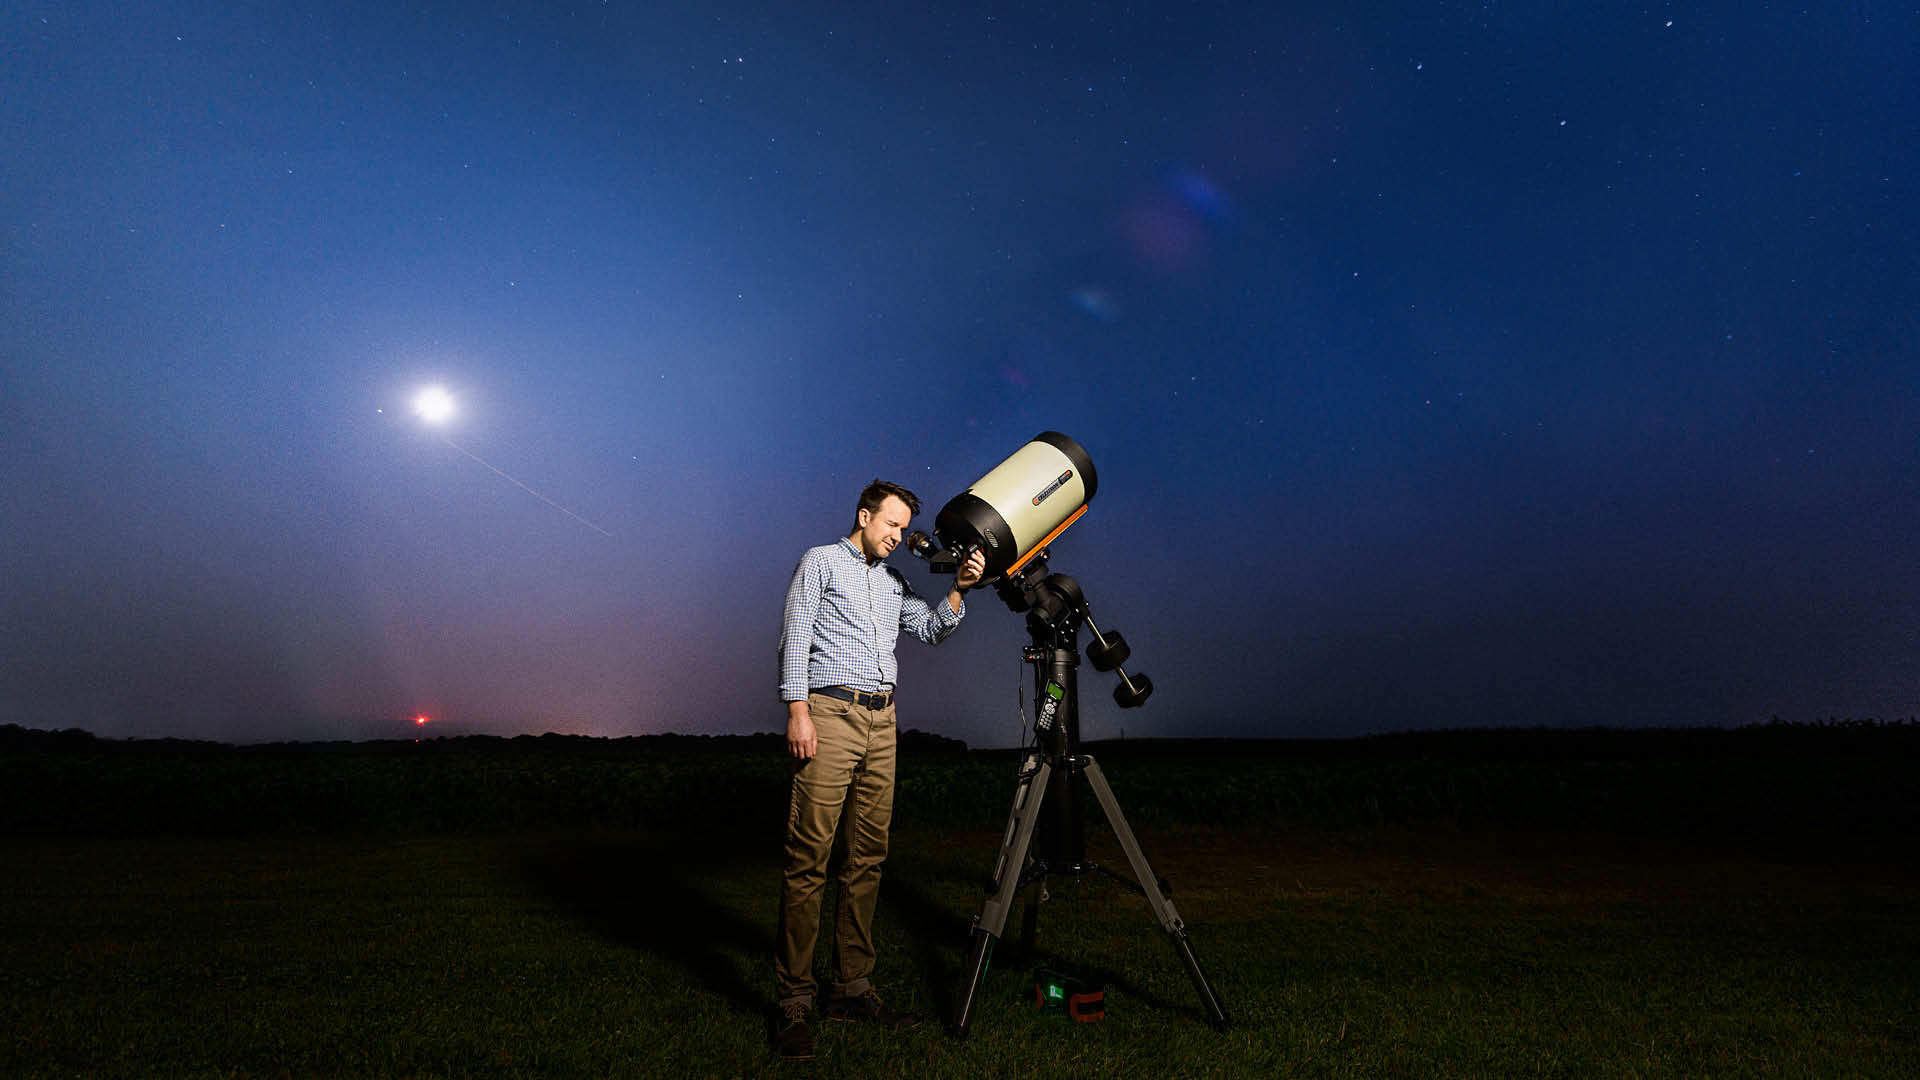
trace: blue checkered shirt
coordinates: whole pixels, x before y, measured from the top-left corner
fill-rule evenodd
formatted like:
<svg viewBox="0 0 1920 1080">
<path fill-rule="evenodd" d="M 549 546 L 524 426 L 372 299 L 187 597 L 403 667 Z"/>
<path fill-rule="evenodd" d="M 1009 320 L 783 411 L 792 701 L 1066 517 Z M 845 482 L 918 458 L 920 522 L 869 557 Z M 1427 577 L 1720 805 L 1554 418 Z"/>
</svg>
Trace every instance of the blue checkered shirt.
<svg viewBox="0 0 1920 1080">
<path fill-rule="evenodd" d="M 779 648 L 780 694 L 783 701 L 804 700 L 811 689 L 837 685 L 871 693 L 893 690 L 897 674 L 895 644 L 902 629 L 929 644 L 938 644 L 959 625 L 965 609 L 955 612 L 943 599 L 932 605 L 913 591 L 902 574 L 882 561 L 870 565 L 850 539 L 809 549 L 799 563 L 788 591 Z"/>
</svg>

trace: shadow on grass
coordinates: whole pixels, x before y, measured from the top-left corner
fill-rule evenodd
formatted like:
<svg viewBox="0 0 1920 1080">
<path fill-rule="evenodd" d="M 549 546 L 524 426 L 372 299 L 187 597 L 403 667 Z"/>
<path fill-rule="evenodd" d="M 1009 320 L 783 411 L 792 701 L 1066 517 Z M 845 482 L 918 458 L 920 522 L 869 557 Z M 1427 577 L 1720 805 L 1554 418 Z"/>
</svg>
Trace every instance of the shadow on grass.
<svg viewBox="0 0 1920 1080">
<path fill-rule="evenodd" d="M 970 915 L 957 912 L 934 896 L 926 881 L 913 873 L 889 874 L 882 888 L 881 906 L 899 929 L 913 965 L 928 988 L 928 1001 L 942 1022 L 952 1016 L 957 1002 L 957 993 L 970 932 Z"/>
<path fill-rule="evenodd" d="M 738 874 L 745 861 L 736 853 L 751 848 L 750 839 L 728 833 L 682 835 L 616 835 L 569 838 L 527 856 L 520 867 L 532 890 L 608 942 L 660 957 L 684 971 L 690 983 L 722 998 L 733 1012 L 771 1022 L 771 961 L 774 946 L 773 930 L 739 914 L 717 888 L 703 882 L 713 876 Z M 755 987 L 740 975 L 739 955 L 766 959 L 766 985 Z M 777 877 L 769 875 L 768 888 L 777 888 Z"/>
<path fill-rule="evenodd" d="M 987 898 L 988 872 L 996 852 L 991 847 L 972 852 L 951 849 L 931 856 L 911 847 L 919 838 L 909 836 L 907 858 L 891 860 L 880 903 L 910 951 L 913 964 L 929 988 L 929 1001 L 943 1023 L 956 1014 L 972 938 L 972 922 Z M 1062 909 L 1097 899 L 1091 891 L 1113 889 L 1114 903 L 1100 905 L 1107 918 L 1137 919 L 1149 926 L 1158 926 L 1149 903 L 1126 886 L 1088 874 L 1085 888 L 1060 889 L 1063 879 L 1053 878 L 1054 899 L 1039 906 L 1031 948 L 1025 938 L 1026 893 L 1017 900 L 991 956 L 989 971 L 979 991 L 980 996 L 1031 1002 L 1033 968 L 1049 966 L 1088 978 L 1155 1010 L 1192 1013 L 1205 1020 L 1204 1009 L 1196 999 L 1171 1000 L 1150 990 L 1127 972 L 1083 956 L 1048 948 L 1048 916 L 1083 918 L 1087 914 Z M 1159 935 L 1167 962 L 1179 964 L 1171 939 Z M 960 897 L 961 908 L 943 897 Z"/>
<path fill-rule="evenodd" d="M 617 834 L 565 837 L 523 857 L 519 870 L 531 891 L 608 943 L 661 958 L 681 971 L 688 983 L 720 998 L 731 1012 L 771 1024 L 774 928 L 742 915 L 722 880 L 737 879 L 757 862 L 738 853 L 752 848 L 755 837 L 712 831 L 698 834 Z M 964 851 L 931 852 L 913 846 L 921 837 L 906 837 L 909 855 L 889 861 L 881 896 L 882 919 L 893 928 L 879 945 L 901 949 L 926 988 L 927 1002 L 942 1024 L 956 1012 L 971 934 L 971 922 L 985 896 L 984 875 Z M 1036 947 L 1031 953 L 1022 948 L 1023 905 L 1012 913 L 981 994 L 1024 1000 L 1031 992 L 1030 969 L 1043 963 L 1093 978 L 1151 1008 L 1176 1012 L 1195 1007 L 1191 1001 L 1167 1001 L 1130 978 L 1128 972 L 1046 947 L 1049 913 L 1087 898 L 1058 893 L 1054 901 L 1041 905 Z M 1118 885 L 1107 883 L 1124 897 L 1112 915 L 1153 922 L 1150 907 Z M 768 860 L 764 882 L 770 898 L 778 890 L 778 863 Z M 741 974 L 743 955 L 766 970 L 762 981 Z M 821 920 L 831 926 L 834 887 L 830 885 Z"/>
</svg>

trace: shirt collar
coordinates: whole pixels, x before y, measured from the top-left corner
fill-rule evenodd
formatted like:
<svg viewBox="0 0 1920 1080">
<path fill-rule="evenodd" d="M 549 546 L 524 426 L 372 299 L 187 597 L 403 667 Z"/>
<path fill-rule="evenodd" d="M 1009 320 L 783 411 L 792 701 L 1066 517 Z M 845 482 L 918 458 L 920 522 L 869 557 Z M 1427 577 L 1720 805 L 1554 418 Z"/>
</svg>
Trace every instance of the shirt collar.
<svg viewBox="0 0 1920 1080">
<path fill-rule="evenodd" d="M 878 565 L 882 560 L 869 561 L 854 542 L 850 538 L 842 537 L 840 541 L 842 548 L 859 561 L 870 569 Z"/>
</svg>

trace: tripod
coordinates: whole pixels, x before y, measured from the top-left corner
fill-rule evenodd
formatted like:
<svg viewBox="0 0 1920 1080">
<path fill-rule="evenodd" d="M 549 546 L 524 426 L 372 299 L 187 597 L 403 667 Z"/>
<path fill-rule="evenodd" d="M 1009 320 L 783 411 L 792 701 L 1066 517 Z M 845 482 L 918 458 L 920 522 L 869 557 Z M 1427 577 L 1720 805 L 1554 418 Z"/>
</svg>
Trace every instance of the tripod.
<svg viewBox="0 0 1920 1080">
<path fill-rule="evenodd" d="M 1001 582 L 1000 594 L 1016 611 L 1028 610 L 1032 643 L 1022 654 L 1034 666 L 1037 682 L 1036 743 L 1023 762 L 1001 846 L 991 875 L 991 892 L 973 923 L 968 974 L 949 1033 L 965 1039 L 978 990 L 1018 892 L 1028 889 L 1024 936 L 1030 948 L 1037 920 L 1038 893 L 1048 875 L 1098 872 L 1142 894 L 1171 940 L 1214 1027 L 1224 1028 L 1229 1021 L 1188 942 L 1184 923 L 1144 855 L 1100 767 L 1092 756 L 1080 753 L 1077 708 L 1078 629 L 1083 622 L 1092 630 L 1096 645 L 1088 652 L 1097 670 L 1120 668 L 1128 649 L 1118 634 L 1102 635 L 1088 616 L 1077 582 L 1064 575 L 1046 576 L 1043 563 L 1034 575 Z M 1080 777 L 1084 777 L 1128 858 L 1135 881 L 1085 858 Z M 1122 667 L 1115 698 L 1124 708 L 1141 704 L 1152 689 L 1144 675 L 1129 677 Z"/>
</svg>

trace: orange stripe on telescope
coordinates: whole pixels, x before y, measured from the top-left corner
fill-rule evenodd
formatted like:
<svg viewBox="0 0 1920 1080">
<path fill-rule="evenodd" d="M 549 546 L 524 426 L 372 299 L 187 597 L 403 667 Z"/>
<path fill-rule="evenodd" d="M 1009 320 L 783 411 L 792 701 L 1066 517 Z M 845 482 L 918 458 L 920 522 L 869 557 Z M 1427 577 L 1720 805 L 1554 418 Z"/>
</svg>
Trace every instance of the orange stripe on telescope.
<svg viewBox="0 0 1920 1080">
<path fill-rule="evenodd" d="M 1017 572 L 1052 542 L 1087 511 L 1089 505 L 1085 502 L 1006 570 L 1004 576 L 1011 576 Z"/>
</svg>

